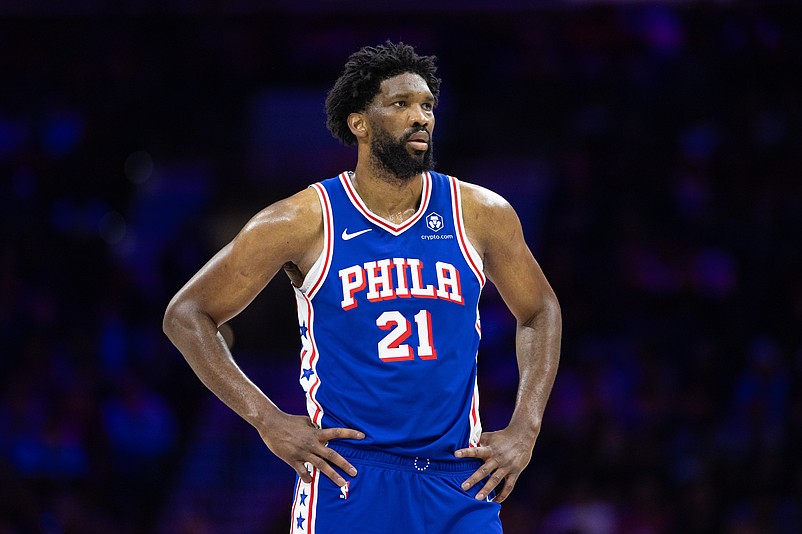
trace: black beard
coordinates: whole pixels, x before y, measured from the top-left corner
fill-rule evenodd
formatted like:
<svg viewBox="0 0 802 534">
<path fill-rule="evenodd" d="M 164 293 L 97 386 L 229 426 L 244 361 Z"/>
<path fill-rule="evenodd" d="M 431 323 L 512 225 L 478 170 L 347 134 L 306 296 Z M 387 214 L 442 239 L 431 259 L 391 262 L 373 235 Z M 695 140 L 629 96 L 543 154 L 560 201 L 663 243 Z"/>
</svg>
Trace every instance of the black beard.
<svg viewBox="0 0 802 534">
<path fill-rule="evenodd" d="M 418 128 L 408 132 L 399 140 L 394 140 L 387 131 L 382 129 L 377 129 L 371 143 L 371 153 L 375 161 L 384 169 L 388 171 L 401 181 L 406 181 L 422 173 L 433 169 L 434 165 L 432 141 L 430 137 L 428 149 L 422 153 L 418 151 L 411 155 L 407 147 L 407 140 L 412 134 L 422 130 Z"/>
</svg>

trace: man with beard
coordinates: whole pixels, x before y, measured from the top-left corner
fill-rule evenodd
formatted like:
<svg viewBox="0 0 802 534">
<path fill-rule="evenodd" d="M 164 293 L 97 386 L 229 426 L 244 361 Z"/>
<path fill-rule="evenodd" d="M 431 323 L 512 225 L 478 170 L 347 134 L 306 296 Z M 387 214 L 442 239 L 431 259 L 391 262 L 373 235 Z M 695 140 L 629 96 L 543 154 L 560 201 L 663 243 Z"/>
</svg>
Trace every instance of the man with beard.
<svg viewBox="0 0 802 534">
<path fill-rule="evenodd" d="M 524 240 L 521 225 L 511 205 L 491 191 L 433 171 L 432 137 L 440 85 L 433 57 L 419 56 L 410 45 L 388 43 L 361 49 L 350 57 L 326 100 L 328 129 L 343 143 L 357 146 L 357 166 L 263 209 L 175 295 L 165 314 L 164 329 L 204 384 L 257 430 L 268 448 L 298 472 L 292 509 L 292 532 L 345 533 L 428 533 L 501 532 L 499 509 L 530 460 L 558 364 L 562 317 L 557 300 Z M 294 286 L 301 339 L 299 380 L 306 397 L 307 415 L 285 414 L 238 368 L 217 328 L 241 312 L 282 268 Z M 481 331 L 477 302 L 487 279 L 493 282 L 517 322 L 516 343 L 519 383 L 515 407 L 507 428 L 483 433 L 478 413 L 477 354 Z"/>
</svg>

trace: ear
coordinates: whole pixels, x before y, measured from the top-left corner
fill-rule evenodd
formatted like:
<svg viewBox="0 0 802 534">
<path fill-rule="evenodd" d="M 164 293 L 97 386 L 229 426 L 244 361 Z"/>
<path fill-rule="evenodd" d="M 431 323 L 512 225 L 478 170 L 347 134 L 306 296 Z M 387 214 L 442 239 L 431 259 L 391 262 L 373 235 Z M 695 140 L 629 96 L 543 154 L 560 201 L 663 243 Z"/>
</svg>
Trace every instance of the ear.
<svg viewBox="0 0 802 534">
<path fill-rule="evenodd" d="M 367 126 L 365 118 L 363 114 L 359 113 L 352 113 L 347 117 L 347 122 L 350 130 L 357 139 L 361 139 L 367 136 Z"/>
</svg>

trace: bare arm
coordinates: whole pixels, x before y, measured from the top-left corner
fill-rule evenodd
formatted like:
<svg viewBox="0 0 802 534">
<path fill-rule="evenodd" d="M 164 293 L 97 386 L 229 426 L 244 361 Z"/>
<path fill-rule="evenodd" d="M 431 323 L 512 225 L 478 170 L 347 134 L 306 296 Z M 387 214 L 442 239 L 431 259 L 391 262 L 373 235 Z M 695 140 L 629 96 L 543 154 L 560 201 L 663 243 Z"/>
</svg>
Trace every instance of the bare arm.
<svg viewBox="0 0 802 534">
<path fill-rule="evenodd" d="M 360 439 L 365 436 L 353 429 L 317 429 L 307 417 L 290 415 L 281 411 L 238 367 L 218 330 L 219 326 L 237 315 L 246 308 L 285 263 L 292 262 L 306 272 L 322 247 L 321 212 L 315 191 L 308 189 L 261 211 L 251 219 L 236 237 L 210 260 L 171 300 L 164 315 L 163 329 L 170 340 L 180 351 L 200 380 L 229 407 L 257 429 L 268 448 L 290 465 L 307 483 L 312 480 L 304 464 L 309 461 L 340 486 L 346 483 L 329 464 L 333 463 L 352 475 L 357 472 L 347 461 L 325 445 L 330 439 L 341 438 Z"/>
<path fill-rule="evenodd" d="M 509 425 L 501 431 L 482 433 L 480 447 L 456 451 L 457 457 L 477 457 L 484 460 L 483 466 L 466 481 L 462 488 L 468 489 L 486 477 L 491 476 L 475 497 L 481 501 L 503 481 L 504 485 L 495 501 L 500 503 L 510 494 L 520 474 L 529 463 L 541 426 L 544 411 L 555 378 L 559 360 L 561 333 L 561 313 L 557 299 L 524 239 L 520 223 L 512 207 L 501 197 L 483 188 L 462 184 L 465 225 L 471 239 L 483 259 L 485 272 L 497 289 L 516 320 L 516 350 L 519 372 L 519 383 L 514 410 Z"/>
</svg>

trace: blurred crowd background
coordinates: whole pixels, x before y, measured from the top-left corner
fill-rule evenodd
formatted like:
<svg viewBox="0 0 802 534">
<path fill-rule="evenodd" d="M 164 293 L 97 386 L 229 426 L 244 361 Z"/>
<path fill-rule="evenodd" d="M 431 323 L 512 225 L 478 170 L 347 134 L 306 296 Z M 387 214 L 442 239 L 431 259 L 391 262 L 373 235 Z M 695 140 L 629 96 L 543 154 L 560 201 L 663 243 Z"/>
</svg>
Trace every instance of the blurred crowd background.
<svg viewBox="0 0 802 534">
<path fill-rule="evenodd" d="M 0 3 L 0 533 L 286 533 L 294 473 L 263 446 L 257 433 L 208 393 L 161 332 L 162 312 L 173 293 L 259 209 L 314 182 L 351 168 L 356 155 L 332 139 L 324 127 L 324 96 L 349 54 L 365 44 L 402 40 L 438 57 L 443 84 L 435 142 L 438 170 L 498 191 L 516 207 L 531 246 L 561 300 L 565 325 L 561 366 L 532 462 L 501 511 L 508 534 L 799 533 L 802 529 L 802 91 L 802 9 L 791 4 L 711 2 L 642 3 L 536 2 L 443 2 L 434 7 L 377 2 L 362 10 L 343 2 L 181 2 L 174 8 L 143 0 L 114 3 Z M 296 359 L 300 345 L 290 284 L 281 273 L 245 313 L 222 328 L 239 362 L 284 411 L 304 412 Z M 482 301 L 484 337 L 479 359 L 483 425 L 490 431 L 506 425 L 517 385 L 512 320 L 491 286 Z"/>
</svg>

